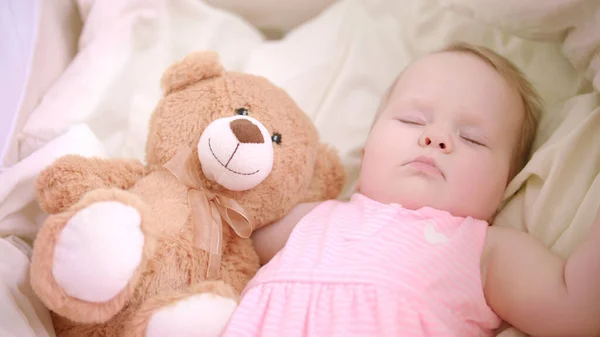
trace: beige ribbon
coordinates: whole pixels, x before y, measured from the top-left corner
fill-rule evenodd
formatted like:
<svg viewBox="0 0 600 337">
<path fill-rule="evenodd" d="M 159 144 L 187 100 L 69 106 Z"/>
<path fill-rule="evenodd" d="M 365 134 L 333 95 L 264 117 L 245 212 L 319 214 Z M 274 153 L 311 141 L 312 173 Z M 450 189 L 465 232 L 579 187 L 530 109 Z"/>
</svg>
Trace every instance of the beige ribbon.
<svg viewBox="0 0 600 337">
<path fill-rule="evenodd" d="M 182 147 L 164 166 L 180 181 L 189 188 L 188 193 L 188 202 L 190 209 L 194 232 L 194 244 L 209 253 L 207 273 L 207 278 L 219 276 L 222 251 L 222 231 L 223 222 L 227 223 L 241 238 L 249 238 L 253 229 L 252 224 L 246 215 L 242 207 L 233 199 L 212 192 L 205 188 L 200 178 L 199 166 L 194 164 L 194 159 L 190 147 Z"/>
</svg>

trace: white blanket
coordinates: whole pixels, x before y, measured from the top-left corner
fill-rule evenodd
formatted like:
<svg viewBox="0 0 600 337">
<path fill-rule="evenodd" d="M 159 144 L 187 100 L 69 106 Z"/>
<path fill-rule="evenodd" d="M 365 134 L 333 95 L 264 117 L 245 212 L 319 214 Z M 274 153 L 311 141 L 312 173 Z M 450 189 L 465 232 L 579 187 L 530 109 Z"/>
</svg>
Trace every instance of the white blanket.
<svg viewBox="0 0 600 337">
<path fill-rule="evenodd" d="M 24 159 L 13 169 L 8 170 L 0 175 L 0 244 L 0 313 L 0 336 L 53 336 L 52 325 L 48 312 L 32 291 L 28 278 L 31 243 L 40 224 L 45 217 L 42 211 L 32 203 L 34 199 L 34 182 L 39 170 L 60 156 L 68 154 L 78 154 L 92 156 L 105 157 L 102 145 L 89 129 L 84 124 L 72 128 L 63 135 L 47 143 L 43 149 Z"/>
<path fill-rule="evenodd" d="M 288 91 L 315 122 L 324 139 L 339 148 L 350 177 L 344 196 L 348 196 L 357 173 L 361 147 L 365 138 L 379 98 L 398 72 L 412 60 L 451 41 L 462 40 L 485 45 L 511 58 L 532 80 L 549 104 L 536 143 L 537 152 L 528 166 L 510 185 L 506 197 L 508 203 L 498 218 L 497 225 L 512 226 L 532 233 L 559 254 L 567 256 L 584 236 L 600 201 L 600 93 L 600 3 L 596 0 L 387 0 L 340 0 L 316 18 L 297 28 L 280 41 L 266 41 L 258 31 L 239 17 L 192 0 L 153 1 L 79 0 L 78 4 L 84 21 L 78 55 L 50 89 L 28 119 L 19 137 L 19 162 L 0 176 L 0 244 L 15 244 L 8 239 L 11 234 L 30 244 L 43 217 L 34 202 L 33 185 L 34 175 L 55 158 L 66 153 L 143 158 L 148 119 L 160 95 L 159 78 L 166 66 L 194 49 L 212 49 L 219 52 L 227 68 L 264 75 Z M 0 311 L 15 313 L 9 324 L 0 317 L 0 336 L 43 336 L 49 334 L 47 318 L 34 297 L 26 288 L 27 253 L 12 248 L 10 255 L 0 254 L 0 265 L 24 271 L 14 278 L 0 273 L 0 292 L 11 295 L 0 297 Z M 504 335 L 513 336 L 516 332 L 510 329 Z M 14 304 L 27 302 L 30 307 Z"/>
</svg>

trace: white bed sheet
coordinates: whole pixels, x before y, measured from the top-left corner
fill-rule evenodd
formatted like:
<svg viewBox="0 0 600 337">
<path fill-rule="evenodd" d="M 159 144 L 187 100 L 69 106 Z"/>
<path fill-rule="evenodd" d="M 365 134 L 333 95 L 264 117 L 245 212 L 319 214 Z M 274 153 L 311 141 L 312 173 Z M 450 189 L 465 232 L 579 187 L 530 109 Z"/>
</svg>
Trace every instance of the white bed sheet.
<svg viewBox="0 0 600 337">
<path fill-rule="evenodd" d="M 344 196 L 349 196 L 357 173 L 361 147 L 380 97 L 399 70 L 416 57 L 454 40 L 463 40 L 488 46 L 509 57 L 530 77 L 548 103 L 536 145 L 537 152 L 528 167 L 512 182 L 506 195 L 507 205 L 499 215 L 497 225 L 516 227 L 532 233 L 559 254 L 567 256 L 584 236 L 600 201 L 600 142 L 600 56 L 598 52 L 600 45 L 600 2 L 593 0 L 504 1 L 500 0 L 340 0 L 314 19 L 295 29 L 281 41 L 266 41 L 256 29 L 239 17 L 192 0 L 158 1 L 81 0 L 77 2 L 84 21 L 76 58 L 46 93 L 17 136 L 19 162 L 0 175 L 0 235 L 6 240 L 11 234 L 30 244 L 43 217 L 33 198 L 33 182 L 36 173 L 55 158 L 69 151 L 86 155 L 126 156 L 142 159 L 148 119 L 160 96 L 159 77 L 167 65 L 194 49 L 212 49 L 219 52 L 226 68 L 264 75 L 288 91 L 315 122 L 324 139 L 338 148 L 350 177 Z M 3 281 L 8 290 L 27 283 L 26 275 Z M 0 308 L 24 311 L 5 298 L 0 298 Z M 0 263 L 27 262 L 26 254 L 19 258 L 2 257 Z M 16 322 L 11 331 L 26 331 Z M 503 336 L 515 336 L 517 332 L 509 329 Z M 33 304 L 36 300 L 29 295 L 23 295 Z M 33 332 L 22 336 L 44 335 Z"/>
</svg>

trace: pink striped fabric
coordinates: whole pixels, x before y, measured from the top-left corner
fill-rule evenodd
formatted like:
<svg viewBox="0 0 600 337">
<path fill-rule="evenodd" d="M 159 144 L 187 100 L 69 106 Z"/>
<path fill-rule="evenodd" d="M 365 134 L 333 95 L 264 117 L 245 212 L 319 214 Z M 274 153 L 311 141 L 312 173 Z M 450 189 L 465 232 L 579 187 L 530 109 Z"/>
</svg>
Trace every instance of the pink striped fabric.
<svg viewBox="0 0 600 337">
<path fill-rule="evenodd" d="M 357 193 L 349 202 L 329 201 L 319 206 L 298 224 L 284 249 L 277 254 L 270 263 L 263 267 L 246 288 L 241 301 L 222 336 L 462 336 L 493 336 L 492 330 L 500 326 L 500 320 L 487 305 L 483 294 L 480 271 L 480 260 L 488 223 L 474 219 L 454 217 L 447 212 L 428 208 L 409 210 L 397 205 L 384 205 Z"/>
</svg>

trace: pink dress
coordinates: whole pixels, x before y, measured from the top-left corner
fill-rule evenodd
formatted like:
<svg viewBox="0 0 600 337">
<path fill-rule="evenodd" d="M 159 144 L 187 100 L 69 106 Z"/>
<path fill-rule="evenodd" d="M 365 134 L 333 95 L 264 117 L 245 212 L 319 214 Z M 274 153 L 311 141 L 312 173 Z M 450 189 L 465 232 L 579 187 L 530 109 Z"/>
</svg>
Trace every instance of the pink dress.
<svg viewBox="0 0 600 337">
<path fill-rule="evenodd" d="M 320 205 L 301 220 L 291 235 L 285 247 L 261 270 L 245 289 L 240 303 L 224 332 L 222 337 L 241 336 L 341 336 L 491 336 L 501 321 L 485 302 L 480 273 L 480 259 L 488 226 L 487 222 L 466 218 L 454 217 L 447 212 L 429 208 L 410 210 L 397 205 L 382 204 L 356 193 L 349 202 L 329 201 Z"/>
</svg>

